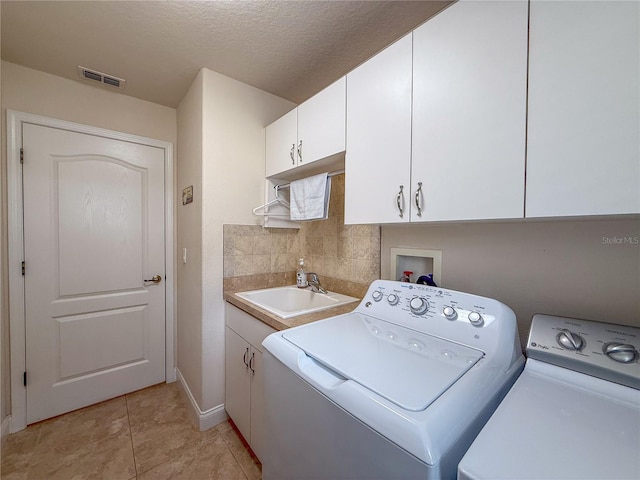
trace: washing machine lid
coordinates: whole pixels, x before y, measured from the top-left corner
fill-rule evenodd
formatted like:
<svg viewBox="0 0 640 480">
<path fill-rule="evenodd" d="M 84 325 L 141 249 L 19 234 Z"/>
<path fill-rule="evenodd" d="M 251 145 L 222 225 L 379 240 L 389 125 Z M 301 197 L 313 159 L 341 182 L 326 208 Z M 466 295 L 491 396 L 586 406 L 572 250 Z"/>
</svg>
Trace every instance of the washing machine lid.
<svg viewBox="0 0 640 480">
<path fill-rule="evenodd" d="M 311 324 L 282 333 L 283 337 L 320 363 L 345 378 L 354 381 L 378 395 L 409 411 L 420 411 L 425 409 L 468 371 L 484 354 L 480 351 L 442 339 L 357 313 L 351 313 Z"/>
</svg>

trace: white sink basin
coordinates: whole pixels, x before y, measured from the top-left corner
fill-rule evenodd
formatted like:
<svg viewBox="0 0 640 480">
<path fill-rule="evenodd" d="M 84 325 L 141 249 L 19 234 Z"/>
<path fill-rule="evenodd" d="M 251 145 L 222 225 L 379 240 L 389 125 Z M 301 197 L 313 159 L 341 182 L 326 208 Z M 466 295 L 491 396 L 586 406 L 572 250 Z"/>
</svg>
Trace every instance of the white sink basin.
<svg viewBox="0 0 640 480">
<path fill-rule="evenodd" d="M 345 295 L 332 292 L 328 292 L 327 294 L 315 293 L 308 289 L 302 289 L 295 286 L 278 287 L 237 293 L 238 296 L 251 303 L 259 307 L 283 318 L 288 318 L 323 310 L 352 302 L 360 301 L 359 299 Z"/>
</svg>

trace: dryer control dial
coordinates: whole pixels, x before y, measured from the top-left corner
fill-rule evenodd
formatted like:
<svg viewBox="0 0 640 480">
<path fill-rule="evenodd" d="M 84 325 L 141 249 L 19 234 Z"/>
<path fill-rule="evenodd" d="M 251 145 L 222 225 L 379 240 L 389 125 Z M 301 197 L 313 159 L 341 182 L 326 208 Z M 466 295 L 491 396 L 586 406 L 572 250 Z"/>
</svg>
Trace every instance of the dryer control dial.
<svg viewBox="0 0 640 480">
<path fill-rule="evenodd" d="M 585 345 L 584 339 L 578 334 L 574 333 L 567 329 L 563 329 L 557 334 L 556 339 L 558 344 L 565 349 L 570 350 L 579 351 L 583 349 Z"/>
<path fill-rule="evenodd" d="M 453 307 L 449 306 L 445 306 L 443 309 L 443 315 L 449 320 L 455 320 L 457 317 L 457 313 L 455 309 Z"/>
<path fill-rule="evenodd" d="M 390 305 L 397 305 L 399 301 L 399 299 L 398 295 L 392 293 L 388 295 L 387 300 Z"/>
<path fill-rule="evenodd" d="M 426 298 L 422 297 L 416 297 L 418 296 L 412 298 L 409 305 L 412 313 L 417 315 L 421 315 L 427 312 L 429 307 L 429 303 Z"/>
<path fill-rule="evenodd" d="M 638 351 L 630 344 L 626 344 L 618 342 L 608 342 L 603 347 L 603 353 L 613 360 L 617 362 L 624 363 L 630 363 L 634 361 L 638 358 Z"/>
<path fill-rule="evenodd" d="M 378 302 L 383 298 L 383 294 L 382 291 L 378 290 L 374 290 L 376 291 L 372 292 L 372 297 L 374 301 Z"/>
</svg>

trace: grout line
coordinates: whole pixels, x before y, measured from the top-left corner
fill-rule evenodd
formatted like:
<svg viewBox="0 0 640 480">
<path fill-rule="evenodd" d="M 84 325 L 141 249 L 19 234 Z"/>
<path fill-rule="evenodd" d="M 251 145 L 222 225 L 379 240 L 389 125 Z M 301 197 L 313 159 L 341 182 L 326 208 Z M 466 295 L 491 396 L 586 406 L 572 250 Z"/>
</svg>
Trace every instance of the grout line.
<svg viewBox="0 0 640 480">
<path fill-rule="evenodd" d="M 237 455 L 232 447 L 232 443 L 228 442 L 224 435 L 223 436 L 221 432 L 217 432 L 238 464 L 240 469 L 248 480 L 252 478 L 250 475 L 251 472 L 246 470 L 241 459 L 242 453 L 246 452 L 250 460 L 254 464 L 256 464 L 256 459 L 250 451 L 250 447 L 242 437 L 237 428 L 230 420 L 231 427 L 232 428 L 226 432 L 233 431 L 243 448 Z M 261 473 L 259 478 L 262 477 Z"/>
<path fill-rule="evenodd" d="M 131 427 L 130 416 L 128 401 L 128 395 L 125 394 L 125 403 L 127 414 L 127 423 L 129 430 L 129 435 L 131 444 L 131 448 L 133 457 L 134 464 L 135 478 L 139 477 L 138 476 L 138 469 L 136 460 L 135 449 L 133 443 L 133 436 Z"/>
</svg>

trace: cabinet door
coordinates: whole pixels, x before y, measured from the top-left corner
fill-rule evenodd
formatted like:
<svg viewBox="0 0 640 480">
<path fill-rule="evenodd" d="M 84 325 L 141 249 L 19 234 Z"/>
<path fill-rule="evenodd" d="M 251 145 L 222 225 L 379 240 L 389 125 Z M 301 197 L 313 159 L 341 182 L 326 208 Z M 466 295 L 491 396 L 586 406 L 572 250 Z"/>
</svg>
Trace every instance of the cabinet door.
<svg viewBox="0 0 640 480">
<path fill-rule="evenodd" d="M 357 68 L 347 75 L 347 146 L 345 164 L 345 224 L 367 223 L 394 223 L 409 221 L 408 201 L 410 173 L 411 130 L 412 40 L 410 33 Z M 403 210 L 398 210 L 397 199 Z M 404 193 L 398 197 L 401 188 Z"/>
<path fill-rule="evenodd" d="M 225 333 L 225 409 L 246 440 L 250 441 L 250 403 L 251 373 L 247 366 L 251 353 L 251 347 L 246 341 L 230 328 L 226 326 Z"/>
<path fill-rule="evenodd" d="M 252 348 L 252 365 L 253 370 L 251 382 L 251 448 L 258 458 L 262 459 L 264 440 L 264 384 L 263 359 L 262 354 L 257 348 Z"/>
<path fill-rule="evenodd" d="M 320 159 L 325 158 L 345 150 L 346 116 L 346 77 L 344 77 L 303 103 L 298 108 L 298 142 L 300 147 L 298 161 L 298 165 L 304 165 Z"/>
<path fill-rule="evenodd" d="M 531 1 L 527 186 L 526 217 L 539 217 L 640 213 L 640 77 L 640 4 L 636 1 L 551 2 Z"/>
<path fill-rule="evenodd" d="M 297 109 L 294 109 L 265 128 L 265 140 L 266 144 L 265 148 L 266 176 L 269 177 L 288 170 L 295 167 L 297 155 L 296 151 L 297 145 Z"/>
<path fill-rule="evenodd" d="M 414 31 L 414 50 L 411 221 L 519 218 L 524 217 L 524 188 L 526 113 L 527 35 L 528 6 L 526 1 L 495 2 L 475 2 L 462 0 L 453 5 Z M 417 192 L 418 182 L 422 183 L 421 192 Z"/>
</svg>

